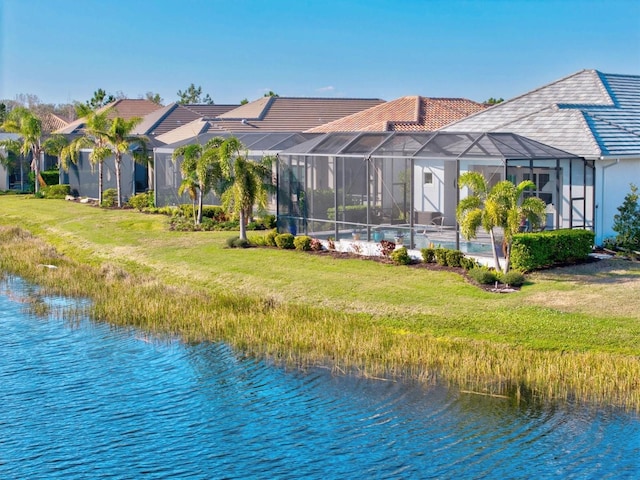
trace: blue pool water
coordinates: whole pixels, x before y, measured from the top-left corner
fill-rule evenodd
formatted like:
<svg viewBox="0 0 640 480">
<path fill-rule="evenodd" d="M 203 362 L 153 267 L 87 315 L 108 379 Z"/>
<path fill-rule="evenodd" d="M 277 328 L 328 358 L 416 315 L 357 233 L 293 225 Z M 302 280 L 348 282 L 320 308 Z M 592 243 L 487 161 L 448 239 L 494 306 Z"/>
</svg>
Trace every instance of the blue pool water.
<svg viewBox="0 0 640 480">
<path fill-rule="evenodd" d="M 416 384 L 335 376 L 323 368 L 289 371 L 243 355 L 220 343 L 189 345 L 176 341 L 155 339 L 135 330 L 120 329 L 86 320 L 71 322 L 55 315 L 39 319 L 24 312 L 29 289 L 20 280 L 10 279 L 0 290 L 0 479 L 170 478 L 199 479 L 221 478 L 344 479 L 499 478 L 640 478 L 640 417 L 633 413 L 568 405 L 531 405 Z M 70 300 L 49 298 L 54 305 L 63 305 Z"/>
</svg>

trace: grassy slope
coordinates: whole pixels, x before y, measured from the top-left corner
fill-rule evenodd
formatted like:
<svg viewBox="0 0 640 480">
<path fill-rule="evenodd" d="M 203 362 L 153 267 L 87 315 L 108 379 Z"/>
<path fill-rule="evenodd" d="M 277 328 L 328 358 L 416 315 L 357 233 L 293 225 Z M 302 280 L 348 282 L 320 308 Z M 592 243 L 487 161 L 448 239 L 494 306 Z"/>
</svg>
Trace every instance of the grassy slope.
<svg viewBox="0 0 640 480">
<path fill-rule="evenodd" d="M 169 232 L 166 228 L 166 217 L 145 215 L 132 211 L 111 211 L 64 201 L 33 199 L 21 196 L 0 196 L 0 224 L 20 226 L 41 237 L 65 254 L 91 264 L 111 263 L 133 271 L 158 277 L 169 283 L 219 291 L 239 290 L 250 296 L 269 297 L 281 301 L 324 306 L 332 309 L 368 313 L 371 319 L 399 332 L 429 332 L 435 335 L 488 340 L 527 347 L 558 350 L 598 351 L 640 355 L 640 266 L 619 260 L 605 265 L 556 270 L 532 276 L 532 282 L 517 294 L 501 295 L 487 293 L 467 283 L 457 274 L 391 266 L 363 260 L 341 260 L 298 252 L 265 249 L 229 250 L 224 248 L 224 240 L 233 234 L 226 232 Z"/>
</svg>

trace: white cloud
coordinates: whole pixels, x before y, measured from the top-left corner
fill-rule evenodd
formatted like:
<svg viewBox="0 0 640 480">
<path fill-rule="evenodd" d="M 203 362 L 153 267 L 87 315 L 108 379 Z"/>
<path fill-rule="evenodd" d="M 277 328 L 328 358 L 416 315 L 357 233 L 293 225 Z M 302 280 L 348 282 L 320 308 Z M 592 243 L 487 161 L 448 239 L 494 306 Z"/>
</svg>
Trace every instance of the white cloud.
<svg viewBox="0 0 640 480">
<path fill-rule="evenodd" d="M 332 92 L 336 89 L 335 88 L 334 86 L 328 86 L 324 87 L 321 87 L 316 89 L 317 92 Z"/>
</svg>

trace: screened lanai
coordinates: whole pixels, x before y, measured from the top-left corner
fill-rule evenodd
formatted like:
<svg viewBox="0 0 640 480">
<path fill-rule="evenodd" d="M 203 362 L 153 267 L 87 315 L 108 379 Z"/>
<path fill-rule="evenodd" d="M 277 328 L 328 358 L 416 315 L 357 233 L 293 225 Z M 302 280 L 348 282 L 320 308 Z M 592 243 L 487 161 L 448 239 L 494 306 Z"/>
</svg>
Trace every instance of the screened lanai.
<svg viewBox="0 0 640 480">
<path fill-rule="evenodd" d="M 294 133 L 288 132 L 266 133 L 241 133 L 215 132 L 205 133 L 192 138 L 154 149 L 154 170 L 155 198 L 156 206 L 165 206 L 191 202 L 187 194 L 178 195 L 178 190 L 182 181 L 180 167 L 183 161 L 179 158 L 174 162 L 172 158 L 174 150 L 181 146 L 196 143 L 204 145 L 211 139 L 216 137 L 227 138 L 234 136 L 240 141 L 247 151 L 248 157 L 257 160 L 268 155 L 274 155 L 286 149 L 318 136 L 319 134 Z M 204 199 L 205 204 L 215 205 L 219 203 L 218 199 L 210 192 Z M 273 208 L 275 212 L 275 203 Z"/>
<path fill-rule="evenodd" d="M 523 180 L 532 180 L 537 188 L 527 193 L 543 199 L 547 205 L 547 216 L 544 228 L 593 228 L 593 164 L 582 158 L 512 133 L 394 132 L 338 132 L 324 135 L 279 152 L 277 212 L 280 230 L 306 234 L 321 238 L 347 239 L 356 238 L 372 241 L 401 239 L 406 246 L 421 248 L 431 243 L 452 248 L 471 249 L 479 246 L 465 243 L 461 245 L 455 215 L 457 204 L 468 192 L 457 188 L 459 175 L 467 171 L 481 172 L 491 185 L 506 179 L 518 183 Z"/>
</svg>

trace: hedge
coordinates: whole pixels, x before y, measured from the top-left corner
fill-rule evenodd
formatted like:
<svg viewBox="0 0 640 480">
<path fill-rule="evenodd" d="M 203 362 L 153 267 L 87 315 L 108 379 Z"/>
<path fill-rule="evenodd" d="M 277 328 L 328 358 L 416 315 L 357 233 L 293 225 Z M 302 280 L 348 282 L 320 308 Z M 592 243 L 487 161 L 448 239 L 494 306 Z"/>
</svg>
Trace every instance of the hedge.
<svg viewBox="0 0 640 480">
<path fill-rule="evenodd" d="M 595 237 L 594 232 L 587 230 L 562 229 L 558 230 L 518 234 L 514 236 L 511 252 L 511 268 L 525 272 L 560 264 L 570 263 L 585 260 L 592 251 Z"/>
<path fill-rule="evenodd" d="M 350 206 L 340 207 L 338 210 L 340 217 L 339 221 L 349 222 L 356 223 L 367 223 L 367 205 L 348 205 Z M 336 215 L 334 207 L 327 209 L 327 216 L 329 220 L 336 220 Z"/>
</svg>

